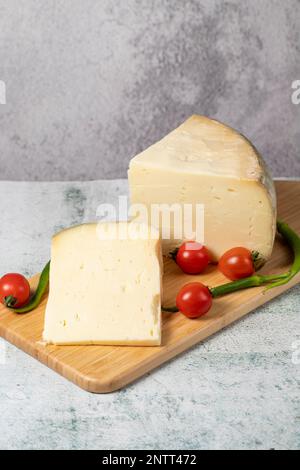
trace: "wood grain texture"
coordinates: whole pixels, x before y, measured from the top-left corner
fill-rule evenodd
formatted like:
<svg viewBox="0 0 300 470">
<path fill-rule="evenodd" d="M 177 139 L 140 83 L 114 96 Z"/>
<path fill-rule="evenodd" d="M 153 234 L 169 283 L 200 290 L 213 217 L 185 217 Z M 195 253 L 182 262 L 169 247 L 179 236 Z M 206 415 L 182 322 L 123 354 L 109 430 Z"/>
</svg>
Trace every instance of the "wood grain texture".
<svg viewBox="0 0 300 470">
<path fill-rule="evenodd" d="M 213 308 L 207 316 L 196 320 L 190 320 L 179 314 L 163 314 L 163 334 L 161 347 L 90 346 L 46 346 L 41 343 L 45 308 L 47 300 L 47 295 L 36 310 L 24 315 L 18 315 L 1 306 L 0 311 L 0 335 L 13 344 L 87 391 L 98 393 L 106 393 L 119 389 L 221 329 L 300 282 L 300 274 L 288 284 L 271 290 L 264 294 L 262 286 L 235 293 L 215 300 Z M 209 285 L 217 285 L 228 281 L 213 267 L 210 267 L 205 275 L 197 276 L 189 276 L 182 273 L 174 262 L 166 259 L 164 279 L 164 305 L 171 305 L 180 286 L 191 280 L 199 280 Z M 278 200 L 278 216 L 292 226 L 296 231 L 300 232 L 300 182 L 278 181 L 276 185 Z M 288 269 L 293 259 L 288 248 L 281 240 L 277 238 L 272 257 L 262 271 L 265 273 L 282 272 Z M 31 280 L 32 288 L 37 284 L 38 275 Z"/>
</svg>

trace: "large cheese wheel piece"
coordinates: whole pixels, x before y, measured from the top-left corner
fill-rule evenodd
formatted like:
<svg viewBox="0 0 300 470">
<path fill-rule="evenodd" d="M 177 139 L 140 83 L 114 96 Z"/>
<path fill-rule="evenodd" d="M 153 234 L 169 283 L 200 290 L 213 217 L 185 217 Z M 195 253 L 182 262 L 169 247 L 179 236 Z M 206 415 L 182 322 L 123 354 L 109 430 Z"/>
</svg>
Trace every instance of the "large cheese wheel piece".
<svg viewBox="0 0 300 470">
<path fill-rule="evenodd" d="M 52 243 L 50 273 L 50 290 L 46 311 L 43 338 L 45 342 L 57 344 L 151 345 L 159 345 L 161 341 L 161 247 L 158 232 L 138 224 L 122 222 L 116 223 L 86 224 L 67 229 L 54 236 Z"/>
<path fill-rule="evenodd" d="M 128 174 L 132 204 L 143 204 L 147 207 L 149 219 L 151 220 L 151 207 L 158 204 L 179 205 L 204 205 L 204 240 L 199 240 L 206 244 L 215 259 L 219 258 L 225 251 L 233 247 L 242 246 L 259 252 L 263 260 L 267 260 L 272 252 L 276 227 L 276 200 L 274 186 L 262 159 L 252 144 L 243 136 L 231 128 L 215 120 L 202 116 L 194 115 L 165 137 L 135 157 L 131 160 Z M 170 237 L 163 236 L 163 253 L 167 254 L 179 245 L 185 237 L 177 238 L 171 219 Z M 195 208 L 190 216 L 195 234 L 199 233 L 195 226 Z M 162 217 L 158 225 L 163 232 L 163 222 Z M 189 217 L 188 212 L 184 217 Z"/>
</svg>

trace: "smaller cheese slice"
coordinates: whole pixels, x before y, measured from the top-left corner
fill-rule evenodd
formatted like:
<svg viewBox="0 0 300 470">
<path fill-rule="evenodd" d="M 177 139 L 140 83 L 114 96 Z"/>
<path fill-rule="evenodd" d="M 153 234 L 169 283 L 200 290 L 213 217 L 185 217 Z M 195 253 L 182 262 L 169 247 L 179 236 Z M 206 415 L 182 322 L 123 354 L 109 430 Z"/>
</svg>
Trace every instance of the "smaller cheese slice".
<svg viewBox="0 0 300 470">
<path fill-rule="evenodd" d="M 52 246 L 50 274 L 50 290 L 46 311 L 43 338 L 45 342 L 55 344 L 149 345 L 161 345 L 161 246 L 158 232 L 146 226 L 132 222 L 85 224 L 64 230 L 53 237 Z"/>
</svg>

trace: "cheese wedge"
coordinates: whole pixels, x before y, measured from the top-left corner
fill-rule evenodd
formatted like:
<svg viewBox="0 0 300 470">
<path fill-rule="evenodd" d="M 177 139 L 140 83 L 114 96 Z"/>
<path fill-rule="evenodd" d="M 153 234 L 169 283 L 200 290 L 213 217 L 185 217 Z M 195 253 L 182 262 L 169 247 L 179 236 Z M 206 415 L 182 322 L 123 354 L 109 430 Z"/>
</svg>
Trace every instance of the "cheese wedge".
<svg viewBox="0 0 300 470">
<path fill-rule="evenodd" d="M 46 343 L 58 344 L 148 345 L 159 345 L 161 341 L 161 280 L 162 266 L 159 233 L 139 224 L 121 222 L 117 223 L 85 224 L 67 229 L 54 236 L 52 243 L 49 298 L 46 309 L 43 338 Z"/>
<path fill-rule="evenodd" d="M 213 258 L 217 259 L 227 250 L 236 246 L 243 246 L 260 253 L 263 262 L 270 257 L 273 247 L 276 225 L 276 200 L 274 186 L 262 159 L 251 143 L 243 136 L 231 128 L 219 122 L 203 116 L 194 115 L 168 135 L 131 160 L 128 174 L 132 207 L 136 204 L 143 204 L 147 207 L 149 223 L 156 224 L 151 218 L 151 208 L 158 204 L 179 205 L 184 209 L 188 204 L 193 207 L 191 214 L 185 212 L 185 223 L 189 217 L 194 234 L 200 233 L 196 226 L 196 206 L 203 203 L 204 215 L 204 239 L 198 239 L 196 235 L 187 239 L 197 239 L 205 244 L 211 251 Z M 162 233 L 163 253 L 166 254 L 178 246 L 186 237 L 176 238 L 175 222 L 171 219 L 170 238 Z M 162 218 L 157 225 L 162 232 L 164 222 Z"/>
</svg>

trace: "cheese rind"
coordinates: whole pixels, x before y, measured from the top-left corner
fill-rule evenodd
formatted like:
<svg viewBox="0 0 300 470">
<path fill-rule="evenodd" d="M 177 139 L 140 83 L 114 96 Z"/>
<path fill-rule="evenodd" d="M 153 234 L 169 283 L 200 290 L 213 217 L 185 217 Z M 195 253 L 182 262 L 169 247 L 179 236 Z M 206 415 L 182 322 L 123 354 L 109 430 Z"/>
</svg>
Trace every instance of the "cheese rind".
<svg viewBox="0 0 300 470">
<path fill-rule="evenodd" d="M 217 259 L 227 250 L 235 246 L 243 246 L 259 252 L 265 261 L 270 257 L 274 241 L 276 226 L 276 199 L 274 186 L 262 159 L 252 144 L 243 136 L 229 127 L 217 121 L 201 116 L 193 116 L 165 137 L 135 157 L 131 160 L 128 174 L 132 204 L 145 204 L 150 218 L 151 208 L 153 204 L 190 204 L 195 208 L 197 204 L 204 204 L 204 240 L 199 240 L 205 243 L 212 253 L 213 258 Z M 171 226 L 171 238 L 162 240 L 164 254 L 170 252 L 184 240 L 175 238 L 174 226 Z M 192 225 L 196 224 L 194 208 Z"/>
<path fill-rule="evenodd" d="M 52 243 L 49 298 L 47 303 L 43 336 L 44 342 L 56 344 L 97 344 L 120 345 L 159 345 L 161 341 L 161 247 L 159 234 L 152 229 L 151 236 L 146 239 L 140 237 L 140 224 L 122 222 L 122 223 L 85 224 L 67 229 L 54 236 Z M 132 238 L 105 238 L 99 236 L 99 228 L 106 230 L 130 227 Z"/>
</svg>

